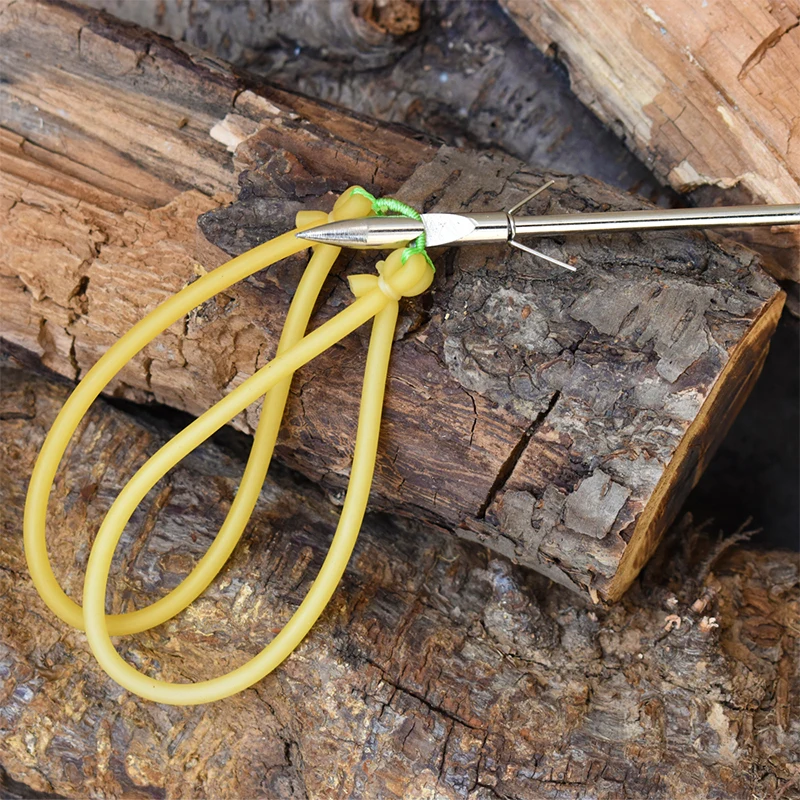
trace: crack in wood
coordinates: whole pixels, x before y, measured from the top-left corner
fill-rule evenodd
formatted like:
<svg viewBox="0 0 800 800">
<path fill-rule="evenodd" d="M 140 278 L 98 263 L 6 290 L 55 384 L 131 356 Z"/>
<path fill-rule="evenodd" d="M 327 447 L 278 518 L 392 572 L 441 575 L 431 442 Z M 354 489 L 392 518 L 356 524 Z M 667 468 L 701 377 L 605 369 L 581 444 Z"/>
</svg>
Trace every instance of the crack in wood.
<svg viewBox="0 0 800 800">
<path fill-rule="evenodd" d="M 528 446 L 532 437 L 544 422 L 555 406 L 561 395 L 561 391 L 555 391 L 551 397 L 547 408 L 538 415 L 526 429 L 517 443 L 510 452 L 507 458 L 498 471 L 495 479 L 485 499 L 479 508 L 475 518 L 481 520 L 485 519 L 488 510 L 498 494 L 502 491 Z"/>
</svg>

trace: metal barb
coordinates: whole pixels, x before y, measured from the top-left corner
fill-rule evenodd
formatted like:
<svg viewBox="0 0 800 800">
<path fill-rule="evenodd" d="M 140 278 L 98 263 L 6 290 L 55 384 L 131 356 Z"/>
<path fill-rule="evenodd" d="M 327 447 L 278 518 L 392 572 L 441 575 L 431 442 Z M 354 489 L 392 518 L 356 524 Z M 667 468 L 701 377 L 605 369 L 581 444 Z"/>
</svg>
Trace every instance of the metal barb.
<svg viewBox="0 0 800 800">
<path fill-rule="evenodd" d="M 554 184 L 556 182 L 551 179 L 535 190 L 519 202 L 506 211 L 509 216 L 513 216 L 516 212 L 527 205 L 534 198 Z"/>
<path fill-rule="evenodd" d="M 546 261 L 562 267 L 567 270 L 574 272 L 577 271 L 576 267 L 570 265 L 553 257 L 547 255 L 541 252 L 521 243 L 514 239 L 510 239 L 508 244 L 522 251 L 526 252 Z"/>
<path fill-rule="evenodd" d="M 508 219 L 509 233 L 508 243 L 512 246 L 520 250 L 546 261 L 562 267 L 567 270 L 575 272 L 576 268 L 556 258 L 546 255 L 540 251 L 523 244 L 516 240 L 516 222 L 514 218 L 515 213 L 527 205 L 531 200 L 554 184 L 556 182 L 551 179 L 525 197 L 518 203 L 506 211 Z"/>
</svg>

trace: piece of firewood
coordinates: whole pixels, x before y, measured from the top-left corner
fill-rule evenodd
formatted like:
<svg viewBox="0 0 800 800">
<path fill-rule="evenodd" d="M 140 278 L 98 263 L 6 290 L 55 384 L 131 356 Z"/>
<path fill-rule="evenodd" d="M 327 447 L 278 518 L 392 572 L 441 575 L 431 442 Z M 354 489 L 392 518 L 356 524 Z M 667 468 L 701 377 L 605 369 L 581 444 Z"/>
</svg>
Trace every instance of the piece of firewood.
<svg viewBox="0 0 800 800">
<path fill-rule="evenodd" d="M 329 608 L 293 656 L 251 690 L 216 703 L 188 708 L 158 706 L 123 691 L 98 668 L 81 633 L 66 627 L 45 608 L 27 576 L 20 532 L 27 480 L 39 447 L 70 388 L 13 370 L 0 371 L 0 536 L 0 794 L 29 798 L 34 790 L 63 797 L 400 798 L 559 800 L 585 798 L 649 797 L 653 800 L 774 797 L 795 777 L 800 725 L 792 694 L 798 659 L 798 566 L 791 553 L 730 550 L 713 560 L 714 544 L 682 526 L 624 600 L 610 609 L 600 608 L 480 547 L 416 523 L 369 514 L 351 562 Z M 259 651 L 294 611 L 318 570 L 336 525 L 337 511 L 320 491 L 285 474 L 268 480 L 247 532 L 222 574 L 188 611 L 154 631 L 118 640 L 125 658 L 165 680 L 195 680 L 219 674 Z M 124 536 L 109 584 L 109 604 L 116 611 L 144 606 L 178 583 L 206 549 L 229 508 L 244 462 L 219 446 L 206 444 L 151 492 Z M 79 599 L 89 545 L 104 513 L 134 469 L 171 434 L 100 402 L 93 407 L 70 449 L 51 496 L 48 542 L 56 572 L 73 598 Z"/>
<path fill-rule="evenodd" d="M 480 147 L 497 147 L 531 165 L 570 174 L 585 174 L 655 201 L 673 202 L 673 191 L 661 185 L 646 167 L 570 91 L 561 69 L 540 53 L 494 0 L 483 0 L 478 14 L 473 3 L 427 0 L 415 16 L 412 8 L 421 0 L 389 0 L 358 2 L 347 0 L 294 0 L 290 3 L 262 3 L 257 0 L 195 0 L 189 5 L 151 0 L 86 0 L 82 2 L 177 40 L 183 40 L 230 63 L 315 98 L 339 104 L 381 120 L 407 124 L 456 147 L 472 141 Z"/>
<path fill-rule="evenodd" d="M 796 0 L 778 3 L 755 0 L 702 2 L 646 2 L 627 0 L 499 0 L 539 49 L 556 56 L 569 70 L 573 91 L 661 177 L 680 192 L 692 192 L 697 202 L 743 202 L 800 203 L 800 3 Z M 775 231 L 752 229 L 737 234 L 766 254 L 768 268 L 777 278 L 800 281 L 800 232 L 797 227 Z"/>
<path fill-rule="evenodd" d="M 580 265 L 576 276 L 535 263 L 526 255 L 500 247 L 457 248 L 441 256 L 434 292 L 406 306 L 394 353 L 373 497 L 374 506 L 427 520 L 479 541 L 595 599 L 617 600 L 649 557 L 737 412 L 760 370 L 784 298 L 748 249 L 700 233 L 572 237 L 540 246 Z M 491 210 L 507 207 L 544 179 L 510 157 L 442 148 L 299 97 L 252 84 L 151 34 L 85 10 L 30 0 L 10 5 L 3 16 L 4 124 L 0 272 L 5 287 L 0 336 L 41 356 L 44 365 L 78 379 L 103 351 L 146 312 L 205 269 L 289 227 L 300 205 L 323 207 L 352 182 L 425 208 Z M 241 284 L 192 313 L 134 359 L 112 388 L 119 397 L 158 401 L 198 414 L 270 359 L 282 319 L 305 259 L 297 257 Z M 297 374 L 278 457 L 337 493 L 348 475 L 365 349 L 363 335 L 353 337 Z M 634 199 L 588 179 L 559 177 L 555 187 L 531 206 L 537 212 L 637 207 Z M 343 281 L 332 279 L 317 318 L 324 319 L 350 300 Z M 374 255 L 358 255 L 345 269 L 371 270 Z M 254 407 L 235 423 L 251 433 L 259 412 Z"/>
</svg>

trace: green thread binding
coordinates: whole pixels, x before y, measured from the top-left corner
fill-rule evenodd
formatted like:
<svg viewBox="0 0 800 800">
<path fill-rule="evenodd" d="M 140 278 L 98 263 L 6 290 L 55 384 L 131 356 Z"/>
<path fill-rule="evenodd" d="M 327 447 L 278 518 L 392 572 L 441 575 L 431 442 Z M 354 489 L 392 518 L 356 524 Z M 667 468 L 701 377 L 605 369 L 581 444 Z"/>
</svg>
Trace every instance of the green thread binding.
<svg viewBox="0 0 800 800">
<path fill-rule="evenodd" d="M 390 197 L 378 198 L 360 187 L 354 187 L 351 193 L 366 197 L 372 204 L 372 210 L 376 215 L 383 216 L 391 213 L 416 220 L 421 222 L 421 215 L 414 208 L 399 200 Z M 401 260 L 404 265 L 412 255 L 422 254 L 430 267 L 435 273 L 435 267 L 426 250 L 426 234 L 424 228 L 420 235 L 404 249 L 401 255 Z"/>
</svg>

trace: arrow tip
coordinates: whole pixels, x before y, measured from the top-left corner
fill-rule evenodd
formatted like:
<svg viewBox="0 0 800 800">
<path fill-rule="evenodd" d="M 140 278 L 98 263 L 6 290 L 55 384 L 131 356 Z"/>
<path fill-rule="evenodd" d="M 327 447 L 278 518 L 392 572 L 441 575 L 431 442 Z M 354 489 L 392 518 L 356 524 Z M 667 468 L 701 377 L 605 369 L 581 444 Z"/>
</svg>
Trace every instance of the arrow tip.
<svg viewBox="0 0 800 800">
<path fill-rule="evenodd" d="M 365 239 L 363 232 L 356 230 L 352 224 L 333 222 L 296 233 L 296 237 L 310 242 L 338 246 L 351 246 L 357 244 L 363 244 Z"/>
</svg>

